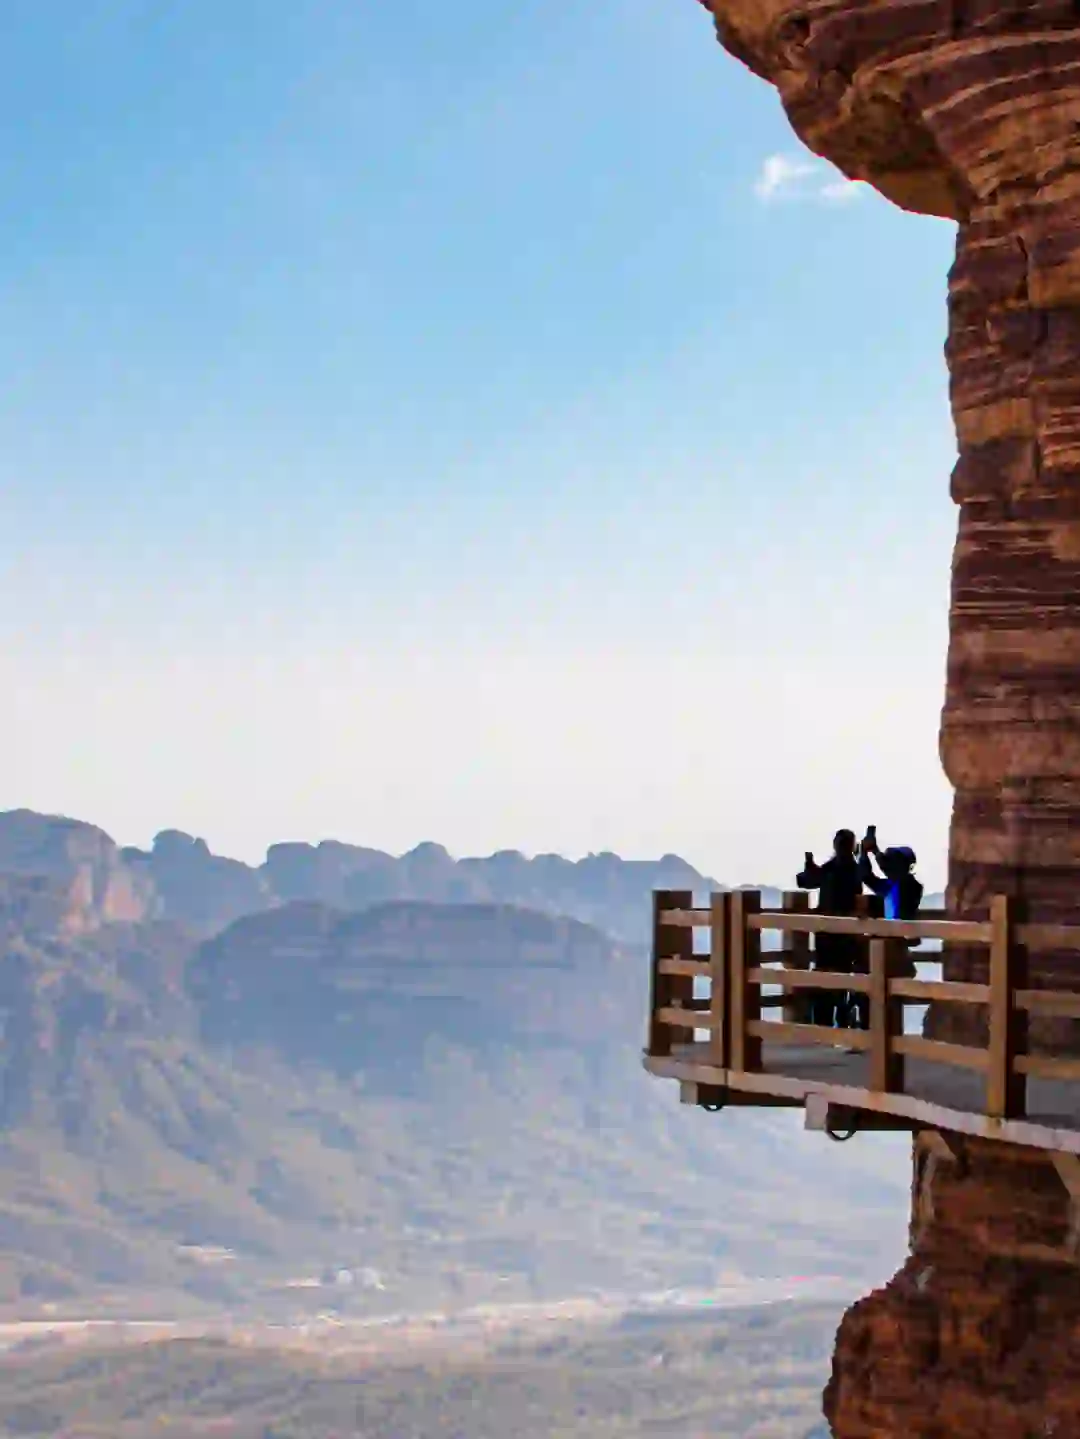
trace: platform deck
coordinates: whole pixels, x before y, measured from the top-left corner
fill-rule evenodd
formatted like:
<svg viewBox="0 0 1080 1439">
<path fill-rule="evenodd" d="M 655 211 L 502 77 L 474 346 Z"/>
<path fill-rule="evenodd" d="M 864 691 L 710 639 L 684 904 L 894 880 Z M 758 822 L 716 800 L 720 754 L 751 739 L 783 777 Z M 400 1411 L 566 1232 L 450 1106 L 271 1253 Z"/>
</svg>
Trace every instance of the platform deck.
<svg viewBox="0 0 1080 1439">
<path fill-rule="evenodd" d="M 810 1127 L 823 1127 L 811 1097 L 816 1095 L 844 1123 L 843 1111 L 880 1116 L 876 1126 L 903 1129 L 935 1128 L 1080 1155 L 1080 1084 L 1031 1078 L 1028 1083 L 1028 1115 L 1022 1120 L 996 1120 L 984 1114 L 984 1077 L 919 1059 L 907 1059 L 903 1094 L 877 1094 L 868 1088 L 869 1055 L 819 1047 L 763 1046 L 763 1065 L 761 1073 L 741 1074 L 709 1065 L 707 1043 L 676 1045 L 670 1057 L 644 1059 L 645 1068 L 653 1075 L 711 1089 L 729 1090 L 731 1103 L 782 1101 L 792 1107 L 805 1107 Z M 896 1126 L 880 1123 L 887 1115 L 896 1118 Z"/>
</svg>

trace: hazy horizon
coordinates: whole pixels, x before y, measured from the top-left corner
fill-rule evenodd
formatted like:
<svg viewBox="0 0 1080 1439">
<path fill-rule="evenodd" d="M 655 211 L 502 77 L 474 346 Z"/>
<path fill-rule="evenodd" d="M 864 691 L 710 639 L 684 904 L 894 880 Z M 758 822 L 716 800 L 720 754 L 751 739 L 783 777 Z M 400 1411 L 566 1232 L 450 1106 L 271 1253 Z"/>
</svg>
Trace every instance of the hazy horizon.
<svg viewBox="0 0 1080 1439">
<path fill-rule="evenodd" d="M 613 855 L 622 862 L 657 862 L 671 855 L 692 864 L 703 876 L 717 880 L 720 884 L 746 887 L 756 884 L 771 888 L 795 888 L 793 875 L 755 874 L 735 876 L 710 872 L 707 866 L 696 863 L 692 856 L 674 851 L 649 854 L 628 853 L 609 846 L 584 852 L 570 853 L 513 846 L 467 852 L 455 851 L 444 845 L 437 835 L 424 835 L 404 848 L 388 850 L 372 844 L 361 835 L 347 839 L 335 834 L 312 836 L 283 835 L 271 838 L 261 850 L 240 854 L 225 851 L 216 846 L 211 836 L 201 832 L 179 830 L 177 826 L 164 824 L 148 836 L 134 839 L 109 832 L 105 826 L 100 826 L 121 848 L 134 847 L 149 852 L 157 835 L 163 832 L 184 833 L 194 841 L 204 841 L 214 857 L 240 861 L 254 868 L 264 864 L 271 846 L 286 843 L 304 843 L 316 846 L 322 843 L 342 843 L 380 851 L 395 859 L 401 859 L 422 846 L 433 844 L 442 847 L 454 861 L 490 859 L 499 854 L 517 853 L 527 860 L 552 855 L 574 863 L 587 859 Z M 93 824 L 98 823 L 89 816 L 54 810 L 49 817 Z M 827 843 L 817 848 L 818 858 L 825 858 L 831 849 Z M 14 806 L 15 811 L 28 810 L 28 806 Z M 800 851 L 796 863 L 801 866 L 803 856 Z"/>
<path fill-rule="evenodd" d="M 798 148 L 772 91 L 712 44 L 705 10 L 627 0 L 569 4 L 347 7 L 316 0 L 197 0 L 162 15 L 117 0 L 13 0 L 5 31 L 8 74 L 0 149 L 9 237 L 0 350 L 10 382 L 0 403 L 0 681 L 11 698 L 0 718 L 0 803 L 85 817 L 128 844 L 175 826 L 249 862 L 276 839 L 333 837 L 401 853 L 428 836 L 454 852 L 678 853 L 717 878 L 779 882 L 842 824 L 915 845 L 927 887 L 943 884 L 950 795 L 937 759 L 954 515 L 947 489 L 955 454 L 942 349 L 953 225 L 902 214 Z"/>
</svg>

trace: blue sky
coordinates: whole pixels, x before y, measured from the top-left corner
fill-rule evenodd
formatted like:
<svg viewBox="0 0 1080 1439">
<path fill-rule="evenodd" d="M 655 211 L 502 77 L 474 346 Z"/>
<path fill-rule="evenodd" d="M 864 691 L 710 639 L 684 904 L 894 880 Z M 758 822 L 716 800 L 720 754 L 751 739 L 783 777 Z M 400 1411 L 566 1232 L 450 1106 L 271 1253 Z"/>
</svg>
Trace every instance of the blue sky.
<svg viewBox="0 0 1080 1439">
<path fill-rule="evenodd" d="M 5 239 L 0 314 L 0 678 L 10 699 L 0 719 L 0 803 L 76 813 L 135 843 L 172 824 L 249 859 L 275 839 L 335 836 L 401 850 L 432 837 L 456 851 L 680 852 L 723 879 L 781 878 L 838 824 L 869 822 L 922 851 L 924 879 L 942 879 L 949 796 L 936 760 L 954 513 L 947 497 L 954 452 L 942 351 L 952 225 L 901 214 L 799 149 L 770 90 L 715 46 L 708 16 L 693 0 L 357 5 L 350 0 L 185 0 L 7 0 L 0 22 L 0 202 Z"/>
</svg>

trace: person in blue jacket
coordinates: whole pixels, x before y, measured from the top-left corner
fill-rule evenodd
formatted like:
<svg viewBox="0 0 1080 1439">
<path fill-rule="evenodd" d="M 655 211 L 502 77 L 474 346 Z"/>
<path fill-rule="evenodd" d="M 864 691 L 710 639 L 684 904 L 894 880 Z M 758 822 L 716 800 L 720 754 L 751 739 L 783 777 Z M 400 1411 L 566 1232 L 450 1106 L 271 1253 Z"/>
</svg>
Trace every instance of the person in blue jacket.
<svg viewBox="0 0 1080 1439">
<path fill-rule="evenodd" d="M 923 886 L 913 873 L 917 858 L 911 846 L 891 846 L 882 851 L 877 843 L 875 827 L 871 826 L 860 847 L 859 865 L 860 879 L 873 893 L 883 899 L 884 919 L 909 921 L 917 919 L 923 893 Z M 865 995 L 852 995 L 852 1003 L 856 1028 L 869 1028 L 869 998 Z M 909 950 L 922 942 L 918 938 L 904 942 Z M 876 859 L 882 872 L 879 876 L 874 870 L 872 858 Z M 915 974 L 913 965 L 909 974 Z"/>
<path fill-rule="evenodd" d="M 892 846 L 882 851 L 877 843 L 875 827 L 871 826 L 860 847 L 859 870 L 861 883 L 884 900 L 884 918 L 898 920 L 913 920 L 917 918 L 923 894 L 923 886 L 913 873 L 916 862 L 915 852 L 910 846 Z M 871 857 L 876 858 L 883 874 L 875 873 Z"/>
</svg>

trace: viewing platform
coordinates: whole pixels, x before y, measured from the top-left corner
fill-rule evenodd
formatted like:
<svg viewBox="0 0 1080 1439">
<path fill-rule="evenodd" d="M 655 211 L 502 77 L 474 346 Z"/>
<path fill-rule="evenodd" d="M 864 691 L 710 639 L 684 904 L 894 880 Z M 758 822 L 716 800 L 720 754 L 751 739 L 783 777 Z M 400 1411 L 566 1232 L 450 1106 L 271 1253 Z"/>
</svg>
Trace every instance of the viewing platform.
<svg viewBox="0 0 1080 1439">
<path fill-rule="evenodd" d="M 948 920 L 943 911 L 924 911 L 917 922 L 886 920 L 868 912 L 849 919 L 809 913 L 806 893 L 785 893 L 781 909 L 763 909 L 758 891 L 713 893 L 707 908 L 695 908 L 689 892 L 655 892 L 650 1023 L 644 1066 L 652 1075 L 679 1081 L 682 1101 L 716 1110 L 731 1106 L 801 1107 L 808 1126 L 840 1139 L 872 1129 L 951 1132 L 1052 1151 L 1072 1170 L 1080 1194 L 1080 1052 L 1053 1053 L 1029 1044 L 1029 1018 L 1080 1019 L 1080 994 L 1029 986 L 1029 955 L 1080 949 L 1080 927 L 1020 923 L 1016 905 L 998 896 L 984 921 Z M 984 1043 L 958 1044 L 923 1037 L 913 1008 L 942 1003 L 980 1007 Z M 987 949 L 986 983 L 963 983 L 909 976 L 941 961 L 942 954 L 908 949 L 907 940 Z M 869 996 L 868 1029 L 832 1029 L 807 1022 L 809 995 L 813 990 L 840 990 Z M 863 974 L 811 972 L 812 934 L 857 935 Z M 762 950 L 763 934 L 778 932 L 781 948 Z M 708 952 L 695 950 L 695 936 L 708 936 Z"/>
</svg>

